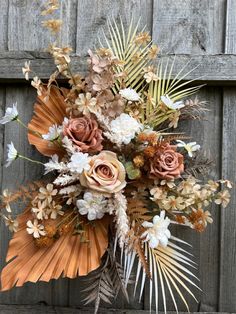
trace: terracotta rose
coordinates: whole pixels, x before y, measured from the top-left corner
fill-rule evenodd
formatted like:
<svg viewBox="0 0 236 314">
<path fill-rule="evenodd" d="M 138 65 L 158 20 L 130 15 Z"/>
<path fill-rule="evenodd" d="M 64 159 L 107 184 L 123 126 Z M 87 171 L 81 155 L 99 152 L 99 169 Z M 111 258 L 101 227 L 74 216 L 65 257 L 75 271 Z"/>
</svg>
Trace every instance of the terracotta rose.
<svg viewBox="0 0 236 314">
<path fill-rule="evenodd" d="M 184 170 L 183 155 L 179 154 L 181 153 L 176 152 L 176 147 L 172 145 L 168 144 L 164 144 L 159 147 L 156 151 L 150 162 L 150 177 L 153 178 L 168 179 L 172 179 L 180 176 L 180 175 Z"/>
<path fill-rule="evenodd" d="M 97 155 L 92 157 L 90 163 L 90 169 L 82 173 L 80 177 L 80 182 L 82 186 L 101 192 L 110 193 L 114 193 L 118 192 L 123 189 L 126 185 L 125 177 L 126 175 L 125 169 L 123 165 L 117 158 L 116 154 L 112 152 L 108 151 L 103 151 Z"/>
<path fill-rule="evenodd" d="M 81 152 L 87 152 L 92 153 L 101 151 L 103 147 L 101 144 L 103 139 L 102 134 L 102 130 L 99 129 L 96 120 L 93 119 L 85 116 L 84 117 L 74 118 L 69 120 L 67 124 L 64 125 L 63 134 L 69 138 L 78 147 Z"/>
</svg>

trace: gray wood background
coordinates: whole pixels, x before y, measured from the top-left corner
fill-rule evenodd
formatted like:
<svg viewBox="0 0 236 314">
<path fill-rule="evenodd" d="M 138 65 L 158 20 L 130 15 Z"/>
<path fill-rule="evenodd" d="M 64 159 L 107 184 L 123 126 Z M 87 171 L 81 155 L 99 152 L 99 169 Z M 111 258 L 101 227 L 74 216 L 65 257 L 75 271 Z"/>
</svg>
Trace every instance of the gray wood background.
<svg viewBox="0 0 236 314">
<path fill-rule="evenodd" d="M 105 25 L 108 17 L 121 15 L 127 25 L 132 17 L 141 17 L 141 24 L 146 25 L 153 37 L 154 42 L 161 46 L 163 53 L 169 55 L 177 54 L 177 68 L 189 61 L 189 69 L 199 63 L 198 68 L 189 78 L 204 76 L 201 80 L 208 84 L 199 94 L 199 98 L 209 100 L 208 121 L 190 123 L 188 129 L 197 140 L 215 160 L 215 170 L 210 174 L 216 178 L 225 177 L 235 182 L 236 170 L 235 160 L 236 152 L 236 0 L 62 0 L 62 6 L 58 16 L 63 19 L 64 25 L 60 35 L 62 43 L 72 46 L 76 54 L 82 57 L 79 62 L 75 57 L 77 64 L 83 64 L 87 50 L 94 47 L 97 34 Z M 24 80 L 21 73 L 21 68 L 25 60 L 31 60 L 33 67 L 41 77 L 47 78 L 53 65 L 44 51 L 50 40 L 49 34 L 42 30 L 40 13 L 43 0 L 0 0 L 0 117 L 3 113 L 6 107 L 17 100 L 23 122 L 27 123 L 32 115 L 32 107 L 35 97 L 35 92 Z M 192 312 L 224 312 L 231 313 L 236 311 L 236 197 L 234 192 L 230 206 L 224 210 L 217 207 L 211 208 L 215 223 L 209 227 L 206 232 L 200 235 L 190 231 L 182 230 L 177 234 L 193 245 L 193 253 L 199 266 L 198 274 L 203 292 L 197 294 L 199 303 L 189 300 Z M 90 309 L 76 310 L 72 308 L 82 308 L 80 291 L 83 284 L 80 279 L 72 280 L 62 279 L 48 283 L 27 284 L 22 288 L 15 288 L 8 292 L 0 293 L 0 313 L 84 313 L 90 313 Z M 41 175 L 41 169 L 18 160 L 9 168 L 1 167 L 0 176 L 0 187 L 11 188 Z M 40 158 L 39 154 L 27 143 L 26 132 L 13 123 L 0 128 L 0 155 L 1 165 L 4 164 L 6 146 L 12 139 L 21 153 L 36 158 Z M 141 304 L 134 300 L 128 305 L 121 298 L 112 306 L 118 310 L 105 310 L 100 313 L 147 313 L 148 306 L 149 290 L 147 289 Z M 1 225 L 0 252 L 0 267 L 3 267 L 10 234 Z M 171 302 L 169 302 L 169 310 L 173 309 Z M 180 305 L 180 310 L 186 310 Z"/>
</svg>

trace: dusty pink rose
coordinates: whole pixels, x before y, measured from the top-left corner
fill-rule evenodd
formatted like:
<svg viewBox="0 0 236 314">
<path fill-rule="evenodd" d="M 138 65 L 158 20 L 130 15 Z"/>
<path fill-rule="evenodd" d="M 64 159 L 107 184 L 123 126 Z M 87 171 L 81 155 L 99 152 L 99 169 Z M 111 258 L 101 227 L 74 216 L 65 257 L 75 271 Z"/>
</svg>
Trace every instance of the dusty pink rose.
<svg viewBox="0 0 236 314">
<path fill-rule="evenodd" d="M 114 193 L 118 192 L 124 188 L 126 184 L 125 177 L 126 176 L 125 169 L 123 165 L 117 158 L 116 154 L 112 152 L 108 151 L 103 151 L 98 155 L 92 157 L 90 163 L 90 169 L 82 173 L 80 177 L 80 182 L 82 186 L 101 192 L 106 193 Z"/>
<path fill-rule="evenodd" d="M 64 136 L 66 136 L 78 147 L 81 152 L 88 152 L 92 153 L 101 151 L 103 147 L 101 144 L 103 139 L 102 134 L 102 130 L 99 129 L 96 120 L 93 119 L 85 116 L 84 117 L 74 118 L 69 120 L 67 124 L 64 127 L 63 132 Z"/>
<path fill-rule="evenodd" d="M 181 153 L 176 152 L 176 147 L 172 145 L 166 144 L 164 144 L 158 148 L 150 162 L 150 177 L 153 178 L 168 179 L 172 179 L 180 176 L 180 175 L 184 170 L 183 155 L 179 154 Z"/>
</svg>

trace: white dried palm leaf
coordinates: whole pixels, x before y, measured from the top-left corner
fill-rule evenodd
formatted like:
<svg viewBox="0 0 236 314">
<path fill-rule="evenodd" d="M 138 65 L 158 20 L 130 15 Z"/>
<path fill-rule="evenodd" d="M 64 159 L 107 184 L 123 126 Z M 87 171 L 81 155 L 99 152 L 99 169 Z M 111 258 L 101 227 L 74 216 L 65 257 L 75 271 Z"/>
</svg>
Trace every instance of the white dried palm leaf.
<svg viewBox="0 0 236 314">
<path fill-rule="evenodd" d="M 189 244 L 175 237 L 171 237 L 167 247 L 158 246 L 155 250 L 149 247 L 148 243 L 144 243 L 144 251 L 149 267 L 150 274 L 146 274 L 139 260 L 135 270 L 136 274 L 134 291 L 134 295 L 137 294 L 138 287 L 138 283 L 140 283 L 139 292 L 139 300 L 141 300 L 143 294 L 145 282 L 148 277 L 149 282 L 150 296 L 149 300 L 150 310 L 154 299 L 156 313 L 158 313 L 159 298 L 159 294 L 161 292 L 164 311 L 167 314 L 166 302 L 166 292 L 169 291 L 172 300 L 177 313 L 178 309 L 175 294 L 178 295 L 185 305 L 189 312 L 189 308 L 184 292 L 187 292 L 193 299 L 197 301 L 193 293 L 188 286 L 192 286 L 199 289 L 194 280 L 198 280 L 197 278 L 189 268 L 195 268 L 195 263 L 190 258 L 188 252 L 172 241 L 183 243 L 187 245 Z M 130 279 L 131 273 L 134 269 L 136 253 L 132 251 L 124 251 L 124 273 L 126 286 Z"/>
</svg>

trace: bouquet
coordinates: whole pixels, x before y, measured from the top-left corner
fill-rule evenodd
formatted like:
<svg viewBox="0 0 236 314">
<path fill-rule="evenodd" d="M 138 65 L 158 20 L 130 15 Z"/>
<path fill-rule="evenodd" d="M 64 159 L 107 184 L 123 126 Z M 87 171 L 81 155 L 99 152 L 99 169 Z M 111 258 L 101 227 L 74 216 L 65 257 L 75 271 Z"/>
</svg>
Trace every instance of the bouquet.
<svg viewBox="0 0 236 314">
<path fill-rule="evenodd" d="M 32 119 L 27 126 L 20 120 L 16 103 L 8 108 L 0 123 L 17 122 L 28 130 L 28 141 L 46 158 L 45 162 L 33 160 L 19 153 L 12 142 L 8 146 L 7 168 L 16 158 L 30 161 L 41 167 L 44 175 L 41 179 L 23 186 L 13 193 L 5 189 L 1 198 L 1 216 L 14 235 L 9 245 L 7 264 L 1 274 L 1 291 L 10 289 L 14 286 L 21 286 L 26 282 L 47 281 L 61 277 L 73 278 L 86 275 L 87 285 L 83 295 L 86 304 L 95 302 L 95 314 L 101 301 L 109 303 L 120 293 L 129 301 L 128 285 L 133 284 L 135 293 L 142 297 L 145 281 L 149 281 L 150 291 L 150 308 L 154 304 L 158 313 L 159 294 L 161 290 L 164 308 L 166 312 L 165 290 L 169 291 L 177 312 L 176 295 L 180 298 L 189 310 L 184 292 L 195 298 L 189 286 L 198 288 L 191 270 L 194 264 L 185 249 L 186 242 L 174 236 L 172 225 L 187 227 L 201 233 L 213 220 L 208 209 L 213 202 L 226 207 L 229 201 L 231 184 L 228 180 L 214 181 L 206 178 L 211 162 L 204 156 L 199 144 L 178 129 L 178 125 L 188 119 L 201 119 L 207 109 L 205 101 L 188 98 L 201 88 L 185 80 L 187 74 L 183 68 L 177 75 L 173 75 L 174 63 L 165 62 L 158 54 L 160 49 L 152 43 L 150 35 L 131 20 L 128 30 L 121 21 L 108 21 L 108 34 L 99 39 L 99 47 L 94 51 L 88 50 L 88 73 L 83 77 L 74 66 L 70 47 L 59 47 L 55 41 L 49 49 L 57 67 L 48 82 L 43 82 L 35 75 L 28 61 L 22 69 L 27 81 L 32 74 L 31 84 L 37 91 L 37 98 Z M 51 19 L 42 23 L 56 34 L 61 25 L 61 21 Z M 42 15 L 50 14 L 57 9 L 57 1 L 49 1 L 49 6 Z M 12 209 L 13 202 L 22 207 L 22 212 L 15 217 Z M 60 77 L 64 77 L 64 86 L 58 85 Z"/>
</svg>

